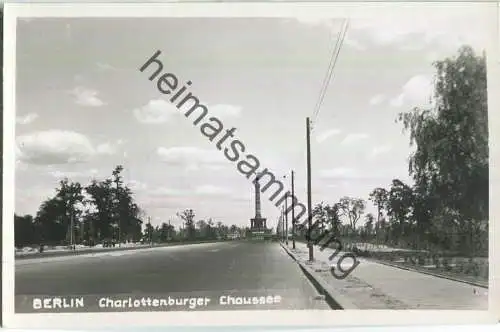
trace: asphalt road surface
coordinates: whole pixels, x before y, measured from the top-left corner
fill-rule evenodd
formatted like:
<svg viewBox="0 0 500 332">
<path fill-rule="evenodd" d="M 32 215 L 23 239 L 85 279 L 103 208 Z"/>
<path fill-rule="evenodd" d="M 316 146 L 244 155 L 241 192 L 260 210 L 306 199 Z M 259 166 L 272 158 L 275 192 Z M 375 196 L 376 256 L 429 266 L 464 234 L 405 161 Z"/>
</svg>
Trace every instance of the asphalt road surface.
<svg viewBox="0 0 500 332">
<path fill-rule="evenodd" d="M 156 310 L 205 310 L 326 309 L 331 309 L 297 265 L 284 251 L 278 243 L 234 241 L 231 242 L 202 244 L 90 254 L 86 255 L 44 258 L 17 261 L 15 278 L 16 312 L 26 312 L 34 306 L 33 297 L 42 298 L 43 308 L 37 307 L 39 311 L 53 312 L 57 306 L 59 311 L 97 311 L 110 310 L 114 311 L 135 310 L 149 311 Z M 182 298 L 199 298 L 193 307 L 185 301 L 182 305 Z M 75 304 L 71 299 L 84 298 L 84 308 Z M 72 304 L 61 310 L 61 297 L 63 302 Z M 54 301 L 59 301 L 58 307 Z"/>
</svg>

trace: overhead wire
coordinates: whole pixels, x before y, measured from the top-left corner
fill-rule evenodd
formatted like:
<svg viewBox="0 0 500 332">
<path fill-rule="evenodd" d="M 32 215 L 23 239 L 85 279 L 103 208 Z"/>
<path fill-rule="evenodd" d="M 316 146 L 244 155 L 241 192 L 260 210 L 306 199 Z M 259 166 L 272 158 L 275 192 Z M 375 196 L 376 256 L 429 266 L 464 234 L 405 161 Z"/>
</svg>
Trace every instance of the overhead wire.
<svg viewBox="0 0 500 332">
<path fill-rule="evenodd" d="M 333 74 L 340 52 L 341 51 L 348 27 L 348 19 L 345 19 L 336 42 L 330 61 L 328 68 L 320 94 L 312 118 L 313 118 L 312 123 L 315 123 L 317 119 L 327 91 L 327 89 L 332 79 Z"/>
<path fill-rule="evenodd" d="M 335 42 L 334 47 L 330 56 L 330 60 L 324 77 L 321 85 L 320 92 L 318 99 L 313 110 L 312 123 L 315 123 L 319 114 L 328 87 L 332 77 L 333 71 L 337 62 L 338 57 L 347 31 L 348 25 L 348 19 L 345 19 L 340 31 L 337 33 L 337 37 Z M 304 145 L 301 150 L 301 156 L 297 158 L 303 158 L 305 151 L 306 147 Z M 313 130 L 313 126 L 311 126 L 311 133 Z"/>
</svg>

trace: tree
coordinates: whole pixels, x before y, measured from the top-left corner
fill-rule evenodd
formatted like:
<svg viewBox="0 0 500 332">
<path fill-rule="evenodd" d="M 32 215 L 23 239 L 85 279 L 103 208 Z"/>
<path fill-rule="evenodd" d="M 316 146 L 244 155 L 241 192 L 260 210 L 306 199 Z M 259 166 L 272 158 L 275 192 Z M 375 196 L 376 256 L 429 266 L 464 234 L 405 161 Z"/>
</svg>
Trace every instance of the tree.
<svg viewBox="0 0 500 332">
<path fill-rule="evenodd" d="M 216 230 L 214 220 L 213 222 L 212 218 L 209 218 L 207 222 L 207 238 L 210 239 L 215 239 L 216 237 Z"/>
<path fill-rule="evenodd" d="M 411 212 L 414 200 L 412 188 L 404 183 L 398 179 L 394 179 L 391 186 L 387 203 L 387 207 L 388 214 L 394 219 L 392 220 L 397 220 L 399 224 L 396 228 L 397 228 L 395 236 L 401 237 L 405 235 L 405 231 L 404 227 L 405 221 L 409 219 L 409 216 Z"/>
<path fill-rule="evenodd" d="M 365 231 L 367 235 L 368 236 L 369 236 L 373 233 L 374 225 L 374 221 L 375 219 L 372 213 L 367 213 L 369 214 L 365 215 Z"/>
<path fill-rule="evenodd" d="M 177 216 L 181 218 L 184 222 L 188 239 L 192 241 L 195 237 L 196 232 L 195 225 L 195 214 L 193 210 L 191 209 L 185 209 L 185 210 L 179 213 L 177 213 Z"/>
<path fill-rule="evenodd" d="M 389 193 L 386 189 L 378 187 L 378 188 L 373 189 L 373 190 L 369 195 L 369 200 L 373 202 L 373 203 L 377 209 L 377 226 L 380 222 L 380 220 L 382 216 L 382 212 L 387 203 Z"/>
<path fill-rule="evenodd" d="M 59 182 L 60 187 L 56 190 L 57 192 L 55 199 L 59 200 L 64 211 L 65 224 L 67 225 L 68 229 L 68 240 L 70 244 L 74 244 L 76 239 L 77 235 L 76 229 L 78 229 L 78 214 L 79 212 L 76 208 L 76 204 L 82 202 L 84 198 L 82 191 L 82 187 L 80 183 L 76 182 L 71 182 L 66 178 Z"/>
<path fill-rule="evenodd" d="M 141 231 L 143 212 L 134 199 L 132 190 L 123 184 L 121 174 L 123 167 L 119 165 L 112 171 L 112 177 L 102 181 L 92 180 L 90 184 L 83 186 L 78 182 L 73 182 L 66 178 L 61 180 L 54 196 L 46 199 L 40 205 L 33 222 L 33 226 L 37 234 L 36 241 L 25 229 L 27 225 L 26 221 L 21 221 L 23 217 L 17 217 L 18 223 L 16 235 L 17 243 L 37 242 L 59 244 L 71 241 L 75 244 L 83 242 L 91 244 L 101 240 L 108 240 L 112 238 L 137 241 L 141 238 Z M 120 236 L 116 230 L 121 229 Z"/>
<path fill-rule="evenodd" d="M 326 204 L 323 202 L 321 202 L 314 207 L 312 212 L 312 216 L 314 221 L 314 231 L 321 233 L 326 227 L 328 223 L 328 220 L 326 208 Z M 311 236 L 317 235 L 315 234 L 311 234 Z"/>
<path fill-rule="evenodd" d="M 207 229 L 207 224 L 204 220 L 200 220 L 196 222 L 196 227 L 198 235 L 198 237 L 202 239 L 206 238 L 208 234 Z"/>
<path fill-rule="evenodd" d="M 441 223 L 450 224 L 439 228 L 441 232 L 451 232 L 454 228 L 460 235 L 460 248 L 465 251 L 470 245 L 467 232 L 477 228 L 470 226 L 484 223 L 488 218 L 488 189 L 489 191 L 487 88 L 485 55 L 477 56 L 470 46 L 460 48 L 457 56 L 438 61 L 434 65 L 437 71 L 432 106 L 425 108 L 415 108 L 411 111 L 399 114 L 397 121 L 404 123 L 404 131 L 409 132 L 411 145 L 416 145 L 416 149 L 409 159 L 409 171 L 415 182 L 415 190 L 419 195 L 422 202 L 430 207 L 433 220 L 427 227 L 436 227 Z M 427 210 L 420 206 L 419 211 Z"/>
<path fill-rule="evenodd" d="M 222 222 L 218 221 L 216 224 L 216 234 L 217 239 L 227 239 L 227 237 L 229 233 L 229 227 L 223 224 Z"/>
<path fill-rule="evenodd" d="M 61 200 L 52 197 L 43 201 L 38 210 L 35 219 L 36 227 L 39 233 L 39 239 L 42 244 L 46 244 L 50 243 L 55 244 L 62 244 L 66 237 L 68 230 L 65 216 L 64 215 L 64 209 Z"/>
<path fill-rule="evenodd" d="M 153 236 L 155 232 L 155 228 L 152 226 L 151 222 L 147 222 L 149 223 L 146 223 L 144 231 L 144 241 L 149 243 L 153 241 Z"/>
<path fill-rule="evenodd" d="M 19 216 L 15 214 L 14 219 L 14 225 L 15 247 L 23 247 L 38 242 L 37 230 L 35 225 L 33 216 L 29 215 Z"/>
<path fill-rule="evenodd" d="M 113 236 L 113 230 L 112 226 L 113 220 L 113 208 L 114 206 L 112 190 L 112 180 L 108 179 L 98 182 L 97 180 L 93 180 L 85 189 L 87 193 L 91 196 L 92 203 L 97 207 L 91 218 L 92 230 L 92 238 L 97 240 L 108 239 Z"/>
<path fill-rule="evenodd" d="M 160 237 L 159 237 L 161 242 L 166 242 L 170 241 L 174 236 L 175 238 L 175 227 L 169 223 L 167 223 L 163 222 L 160 229 Z"/>
<path fill-rule="evenodd" d="M 332 205 L 325 204 L 323 201 L 314 207 L 313 212 L 313 218 L 315 219 L 315 223 L 314 230 L 321 233 L 324 229 L 328 228 L 330 232 L 337 236 L 339 233 L 339 226 L 341 222 L 340 217 L 341 208 L 340 207 L 340 203 L 336 203 Z M 317 235 L 316 233 L 312 236 Z"/>
<path fill-rule="evenodd" d="M 344 215 L 347 216 L 351 230 L 354 231 L 356 230 L 356 225 L 359 220 L 364 212 L 366 206 L 364 200 L 359 198 L 353 198 L 345 196 L 340 199 L 339 204 L 339 209 L 342 210 Z"/>
</svg>

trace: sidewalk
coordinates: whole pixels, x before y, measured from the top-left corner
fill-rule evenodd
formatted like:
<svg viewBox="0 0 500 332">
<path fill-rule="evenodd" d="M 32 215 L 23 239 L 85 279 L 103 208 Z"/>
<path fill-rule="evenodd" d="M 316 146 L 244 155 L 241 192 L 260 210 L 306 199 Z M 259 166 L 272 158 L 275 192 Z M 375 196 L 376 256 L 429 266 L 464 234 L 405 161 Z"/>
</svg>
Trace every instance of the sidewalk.
<svg viewBox="0 0 500 332">
<path fill-rule="evenodd" d="M 282 244 L 285 250 L 304 268 L 308 271 L 311 275 L 345 309 L 427 309 L 458 310 L 462 309 L 475 310 L 488 310 L 488 289 L 412 271 L 401 269 L 367 260 L 362 258 L 357 258 L 360 263 L 344 280 L 335 279 L 330 272 L 330 266 L 336 267 L 338 259 L 343 255 L 339 253 L 331 262 L 328 257 L 336 251 L 330 248 L 320 251 L 318 246 L 314 246 L 314 256 L 315 260 L 312 264 L 308 262 L 308 249 L 306 244 L 297 242 L 295 251 L 290 241 L 288 247 Z M 342 263 L 342 267 L 347 270 L 352 264 L 352 259 L 346 258 Z"/>
</svg>

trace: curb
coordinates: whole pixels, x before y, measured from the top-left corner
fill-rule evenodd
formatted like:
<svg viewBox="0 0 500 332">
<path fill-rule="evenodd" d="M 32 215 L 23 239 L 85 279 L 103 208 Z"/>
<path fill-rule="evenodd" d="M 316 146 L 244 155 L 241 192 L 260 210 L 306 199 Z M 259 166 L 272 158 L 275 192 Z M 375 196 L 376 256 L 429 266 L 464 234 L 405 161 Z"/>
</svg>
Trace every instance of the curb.
<svg viewBox="0 0 500 332">
<path fill-rule="evenodd" d="M 118 251 L 139 250 L 143 249 L 152 248 L 151 246 L 144 246 L 140 247 L 134 247 L 112 248 L 86 249 L 50 252 L 51 251 L 39 253 L 34 254 L 26 255 L 15 256 L 15 260 L 37 259 L 40 258 L 55 257 L 74 256 L 95 253 L 111 252 Z"/>
<path fill-rule="evenodd" d="M 45 252 L 28 255 L 15 256 L 15 261 L 21 260 L 32 259 L 36 259 L 53 257 L 75 256 L 96 253 L 113 252 L 120 251 L 139 250 L 155 248 L 168 247 L 173 247 L 181 245 L 187 245 L 209 243 L 219 243 L 217 242 L 200 242 L 201 243 L 168 244 L 150 245 L 146 245 L 138 247 L 121 247 L 109 248 L 89 249 L 73 250 L 53 252 Z M 228 240 L 224 242 L 229 242 Z"/>
<path fill-rule="evenodd" d="M 361 258 L 367 260 L 384 265 L 409 271 L 428 275 L 457 282 L 468 284 L 474 286 L 488 289 L 489 285 L 481 282 L 477 282 L 465 280 L 441 274 L 428 271 L 425 271 L 413 268 L 400 265 L 393 264 L 388 262 L 372 258 L 359 256 L 356 255 L 357 258 Z"/>
<path fill-rule="evenodd" d="M 280 242 L 281 246 L 290 257 L 296 262 L 307 277 L 322 294 L 325 295 L 327 301 L 330 306 L 335 309 L 348 309 L 346 310 L 357 309 L 355 310 L 361 309 L 355 305 L 344 296 L 336 291 L 322 278 L 314 275 L 312 269 L 308 266 L 297 259 L 293 253 L 283 244 Z"/>
<path fill-rule="evenodd" d="M 368 259 L 370 260 L 377 263 L 384 265 L 409 271 L 428 275 L 457 282 L 468 284 L 473 286 L 480 287 L 488 289 L 489 287 L 483 283 L 482 283 L 455 278 L 451 276 L 448 276 L 436 273 L 425 271 L 420 270 L 409 267 L 393 264 L 379 260 L 375 259 Z"/>
</svg>

